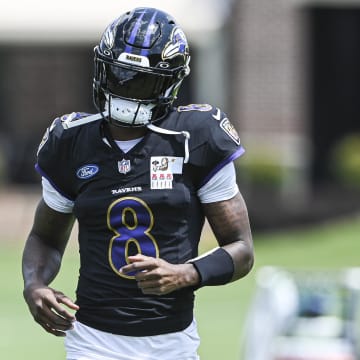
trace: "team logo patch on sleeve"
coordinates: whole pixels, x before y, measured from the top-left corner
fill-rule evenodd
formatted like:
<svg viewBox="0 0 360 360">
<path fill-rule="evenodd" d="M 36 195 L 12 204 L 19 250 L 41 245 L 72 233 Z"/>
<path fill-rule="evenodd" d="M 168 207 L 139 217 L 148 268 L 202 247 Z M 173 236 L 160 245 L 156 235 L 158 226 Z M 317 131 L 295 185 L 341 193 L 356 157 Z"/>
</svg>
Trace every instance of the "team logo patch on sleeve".
<svg viewBox="0 0 360 360">
<path fill-rule="evenodd" d="M 150 179 L 151 189 L 173 189 L 173 174 L 182 174 L 183 157 L 157 156 L 155 157 L 151 157 L 150 164 L 151 171 L 150 172 Z"/>
<path fill-rule="evenodd" d="M 49 138 L 50 130 L 51 129 L 47 128 L 38 147 L 37 151 L 37 155 L 38 155 L 40 151 L 45 144 L 48 140 Z"/>
<path fill-rule="evenodd" d="M 50 134 L 55 127 L 57 123 L 58 118 L 57 117 L 47 129 L 46 129 L 41 141 L 38 147 L 37 152 L 37 156 L 38 156 L 40 151 L 44 145 L 45 145 L 49 138 Z"/>
<path fill-rule="evenodd" d="M 227 135 L 238 145 L 240 145 L 240 138 L 235 128 L 228 118 L 224 118 L 220 123 L 220 126 Z"/>
</svg>

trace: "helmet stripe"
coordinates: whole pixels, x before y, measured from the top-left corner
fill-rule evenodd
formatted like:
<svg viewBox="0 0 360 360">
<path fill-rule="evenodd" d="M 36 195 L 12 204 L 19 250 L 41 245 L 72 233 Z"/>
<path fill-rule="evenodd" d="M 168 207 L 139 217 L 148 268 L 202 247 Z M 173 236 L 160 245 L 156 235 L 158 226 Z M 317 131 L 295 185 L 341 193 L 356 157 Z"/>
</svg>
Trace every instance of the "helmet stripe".
<svg viewBox="0 0 360 360">
<path fill-rule="evenodd" d="M 155 23 L 155 19 L 157 14 L 157 11 L 155 11 L 148 25 L 144 40 L 143 45 L 144 48 L 146 47 L 147 48 L 150 46 L 151 40 L 151 34 L 153 30 L 153 24 Z M 149 49 L 143 49 L 142 48 L 141 55 L 145 56 L 146 54 L 147 56 L 148 50 Z"/>
<path fill-rule="evenodd" d="M 146 11 L 146 9 L 144 9 L 144 10 L 140 16 L 139 17 L 137 21 L 134 26 L 129 39 L 129 42 L 132 43 L 134 42 L 139 29 L 140 28 L 142 19 Z M 131 53 L 132 46 L 130 45 L 126 45 L 125 52 Z"/>
</svg>

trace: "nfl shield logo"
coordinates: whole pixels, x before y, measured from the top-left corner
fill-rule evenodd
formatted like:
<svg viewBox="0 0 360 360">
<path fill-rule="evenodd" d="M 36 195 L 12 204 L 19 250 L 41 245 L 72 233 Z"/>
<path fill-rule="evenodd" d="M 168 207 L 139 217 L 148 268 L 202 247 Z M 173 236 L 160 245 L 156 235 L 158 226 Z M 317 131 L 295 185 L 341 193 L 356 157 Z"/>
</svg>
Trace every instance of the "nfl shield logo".
<svg viewBox="0 0 360 360">
<path fill-rule="evenodd" d="M 124 174 L 128 173 L 131 169 L 131 167 L 130 160 L 121 159 L 123 160 L 119 161 L 118 162 L 118 169 L 120 173 Z"/>
</svg>

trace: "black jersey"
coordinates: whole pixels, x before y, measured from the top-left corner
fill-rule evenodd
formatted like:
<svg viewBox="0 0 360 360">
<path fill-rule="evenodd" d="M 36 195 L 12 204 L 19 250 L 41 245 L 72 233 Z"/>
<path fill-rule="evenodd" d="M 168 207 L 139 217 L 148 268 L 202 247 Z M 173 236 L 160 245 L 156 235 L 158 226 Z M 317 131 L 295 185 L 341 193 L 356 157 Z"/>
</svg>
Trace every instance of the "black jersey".
<svg viewBox="0 0 360 360">
<path fill-rule="evenodd" d="M 121 151 L 108 134 L 107 123 L 100 120 L 66 129 L 63 125 L 68 121 L 77 121 L 87 115 L 80 113 L 72 115 L 72 119 L 57 118 L 49 129 L 38 151 L 37 170 L 64 196 L 74 201 L 74 212 L 79 224 L 80 272 L 77 290 L 77 303 L 80 308 L 76 316 L 78 320 L 91 327 L 113 333 L 132 336 L 144 336 L 179 331 L 187 327 L 193 319 L 193 289 L 185 288 L 163 296 L 145 295 L 139 290 L 132 274 L 123 275 L 118 270 L 127 263 L 127 256 L 141 253 L 147 256 L 159 257 L 173 264 L 183 263 L 196 256 L 204 218 L 197 191 L 219 169 L 242 154 L 243 150 L 238 135 L 225 114 L 209 105 L 191 105 L 173 109 L 168 116 L 156 125 L 162 128 L 172 130 L 180 134 L 163 134 L 149 130 L 143 139 L 127 153 Z M 181 131 L 189 132 L 190 137 L 188 141 Z"/>
</svg>

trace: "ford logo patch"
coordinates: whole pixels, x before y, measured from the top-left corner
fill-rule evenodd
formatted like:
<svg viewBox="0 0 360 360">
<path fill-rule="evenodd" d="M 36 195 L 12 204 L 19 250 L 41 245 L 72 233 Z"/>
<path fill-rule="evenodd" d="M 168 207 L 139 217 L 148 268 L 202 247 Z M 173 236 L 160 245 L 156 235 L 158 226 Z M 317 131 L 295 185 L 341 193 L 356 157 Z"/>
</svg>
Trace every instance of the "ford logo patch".
<svg viewBox="0 0 360 360">
<path fill-rule="evenodd" d="M 100 168 L 96 165 L 90 164 L 89 165 L 85 165 L 78 169 L 76 173 L 77 177 L 81 179 L 88 179 L 92 177 L 98 173 L 99 169 Z"/>
</svg>

